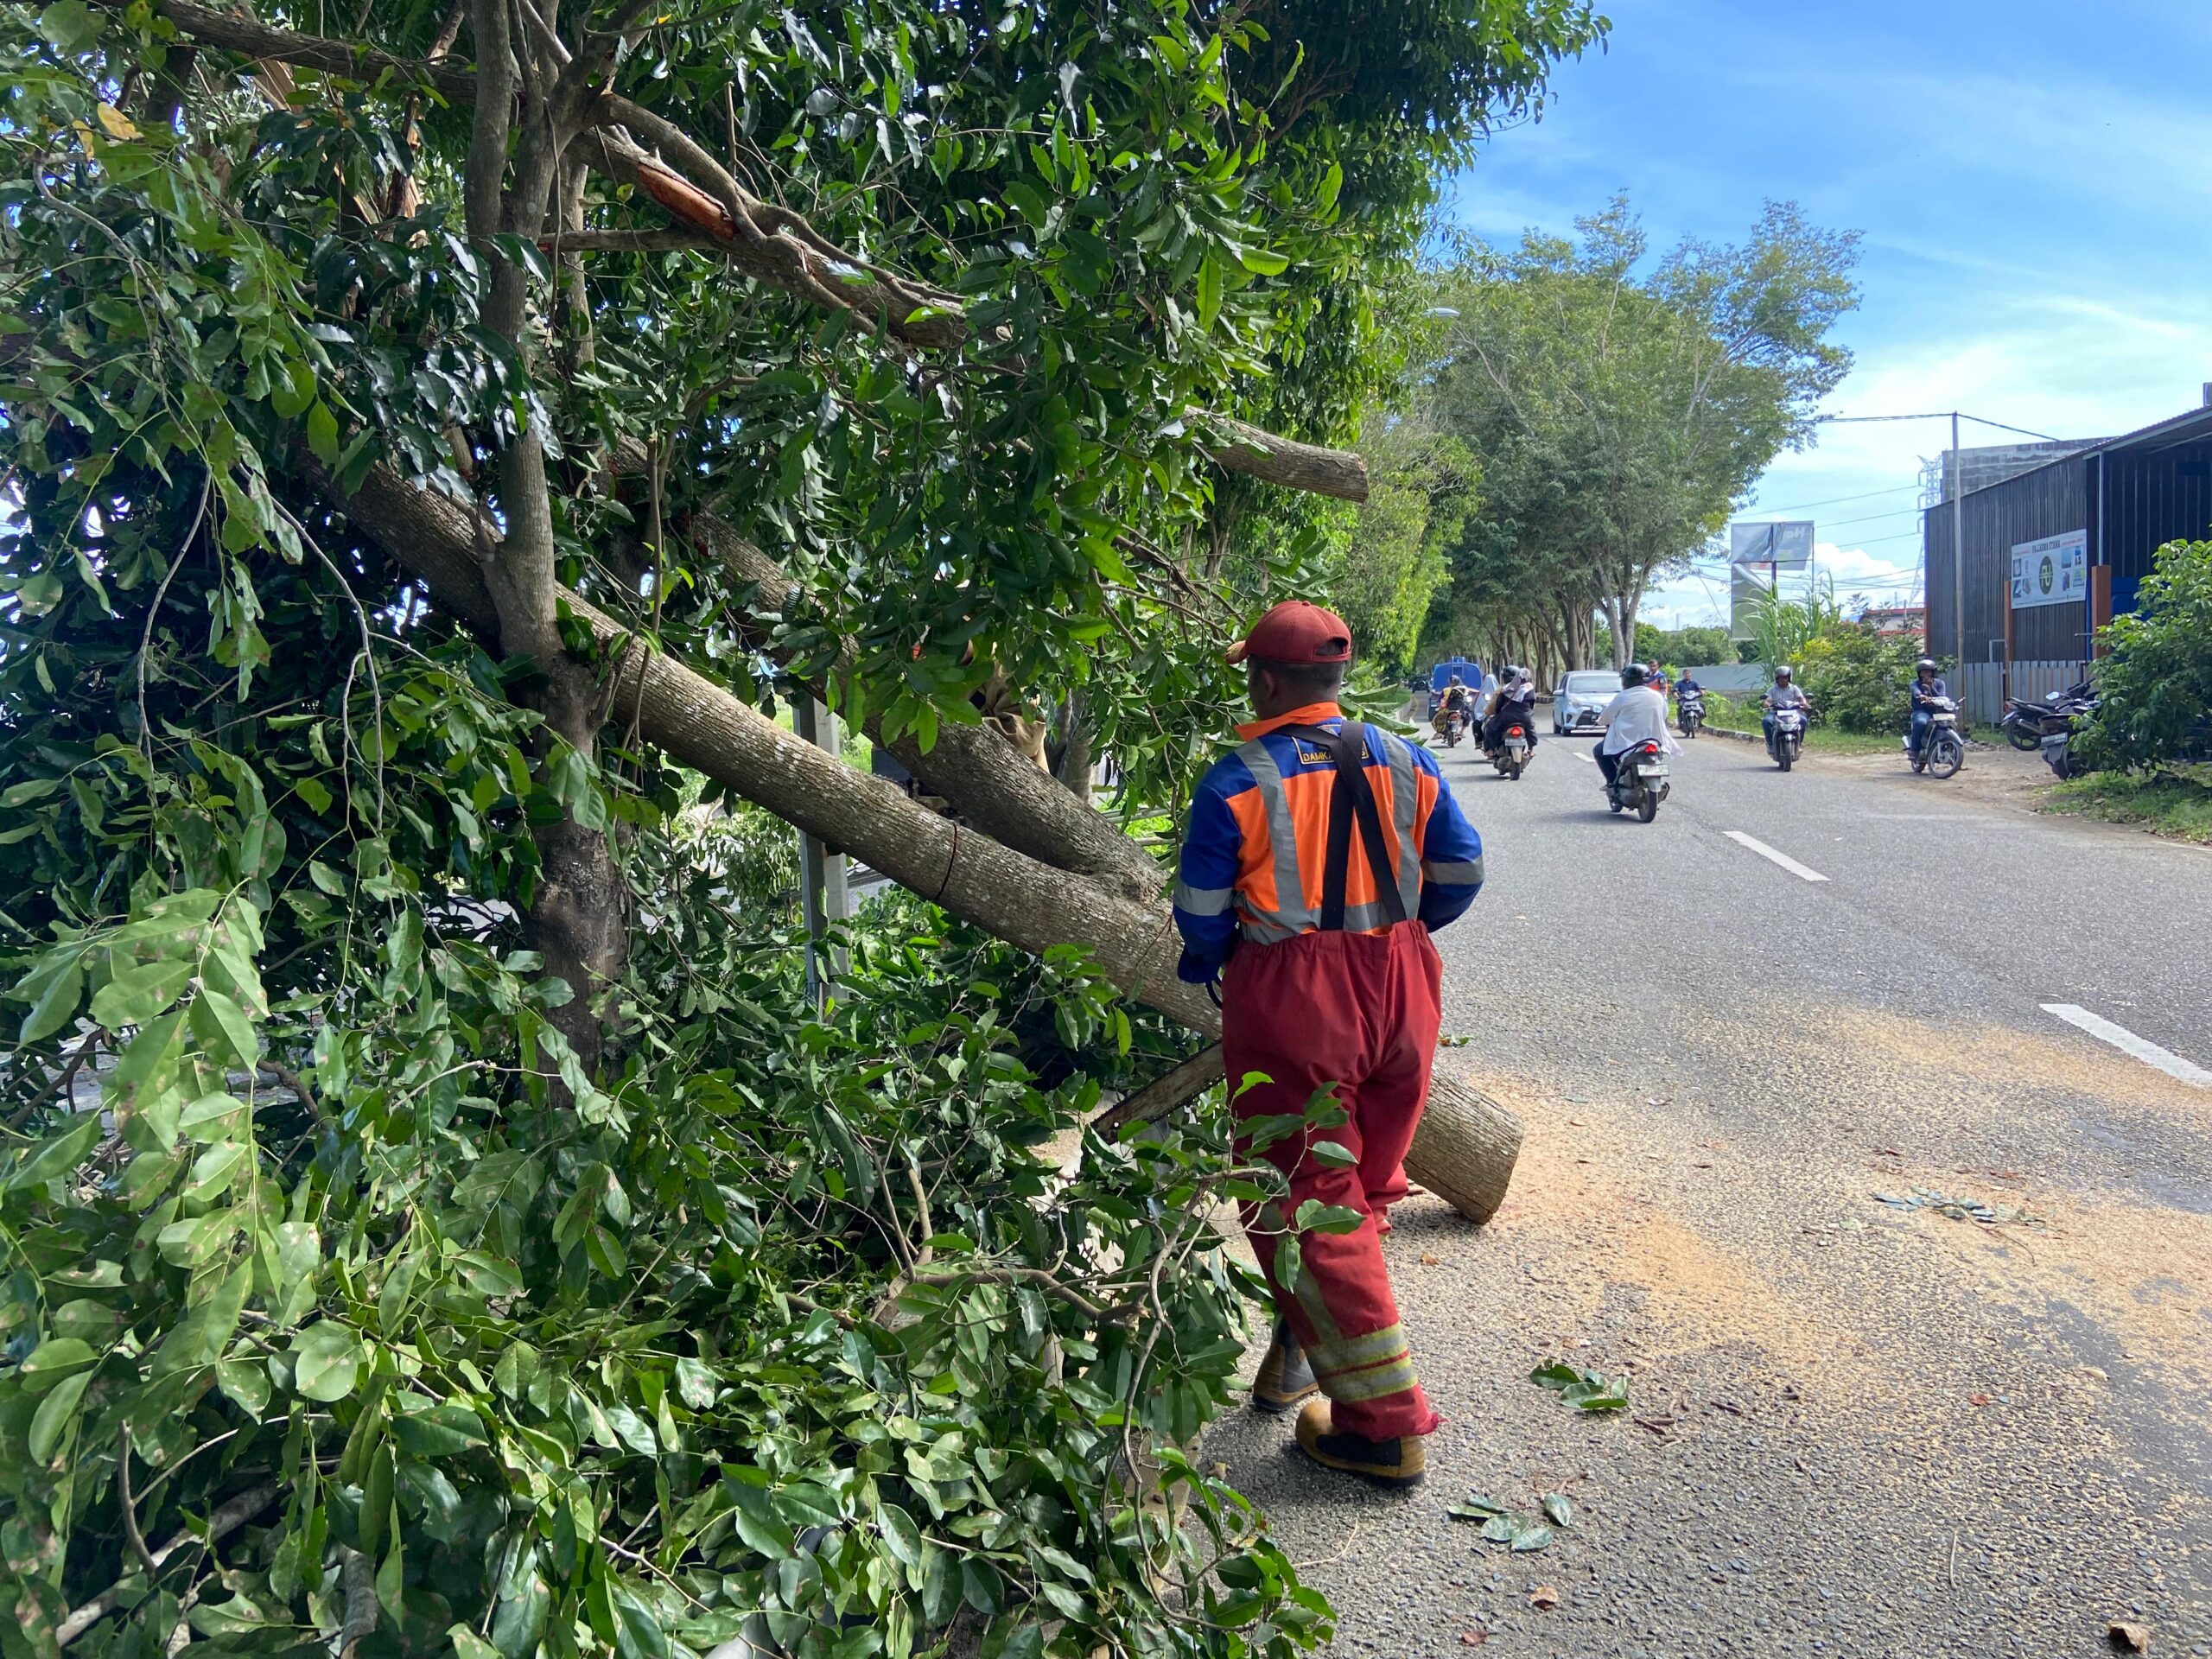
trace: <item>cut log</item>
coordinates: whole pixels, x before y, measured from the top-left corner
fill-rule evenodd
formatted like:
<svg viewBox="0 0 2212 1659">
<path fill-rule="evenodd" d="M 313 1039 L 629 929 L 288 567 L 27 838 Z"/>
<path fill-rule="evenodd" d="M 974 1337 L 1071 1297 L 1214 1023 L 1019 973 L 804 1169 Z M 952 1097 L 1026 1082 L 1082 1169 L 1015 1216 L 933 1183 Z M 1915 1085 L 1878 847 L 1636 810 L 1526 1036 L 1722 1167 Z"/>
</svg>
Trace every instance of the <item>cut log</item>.
<svg viewBox="0 0 2212 1659">
<path fill-rule="evenodd" d="M 1124 993 L 1210 1039 L 1219 1036 L 1219 1014 L 1205 991 L 1175 978 L 1179 942 L 1166 905 L 1132 899 L 1096 880 L 1063 870 L 918 806 L 899 791 L 804 742 L 685 665 L 649 648 L 580 596 L 565 593 L 565 601 L 613 657 L 613 715 L 671 756 L 812 835 L 856 854 L 891 879 L 1000 938 L 1036 954 L 1064 943 L 1084 946 L 1101 971 Z M 473 550 L 493 530 L 452 499 L 412 486 L 386 467 L 377 467 L 346 505 L 350 517 L 398 563 L 425 581 L 440 601 L 480 631 L 496 637 L 497 616 Z M 1512 1114 L 1453 1079 L 1439 1078 L 1407 1172 L 1474 1220 L 1486 1220 L 1503 1198 L 1521 1139 Z"/>
<path fill-rule="evenodd" d="M 1460 1214 L 1478 1222 L 1487 1221 L 1502 1205 L 1522 1141 L 1518 1118 L 1462 1079 L 1439 1074 L 1433 1078 L 1430 1099 L 1405 1162 L 1408 1177 L 1450 1203 Z M 1214 1044 L 1121 1100 L 1092 1120 L 1092 1126 L 1109 1135 L 1129 1125 L 1158 1120 L 1224 1079 L 1223 1050 Z"/>
</svg>

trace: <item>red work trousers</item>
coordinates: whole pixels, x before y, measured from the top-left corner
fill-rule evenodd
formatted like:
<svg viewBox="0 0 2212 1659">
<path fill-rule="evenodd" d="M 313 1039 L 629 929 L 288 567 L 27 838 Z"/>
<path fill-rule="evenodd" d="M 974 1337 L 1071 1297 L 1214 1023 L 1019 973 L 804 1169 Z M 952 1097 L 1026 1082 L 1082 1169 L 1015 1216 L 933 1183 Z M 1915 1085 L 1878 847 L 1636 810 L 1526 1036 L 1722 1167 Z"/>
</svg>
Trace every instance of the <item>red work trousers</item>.
<svg viewBox="0 0 2212 1659">
<path fill-rule="evenodd" d="M 1408 919 L 1379 934 L 1315 931 L 1269 945 L 1243 944 L 1231 957 L 1223 979 L 1224 1045 L 1227 1076 L 1238 1117 L 1300 1114 L 1317 1089 L 1332 1084 L 1348 1122 L 1277 1141 L 1261 1154 L 1288 1177 L 1287 1216 L 1307 1198 L 1357 1211 L 1361 1224 L 1350 1233 L 1308 1232 L 1299 1240 L 1302 1272 L 1287 1289 L 1274 1274 L 1287 1214 L 1274 1205 L 1246 1206 L 1243 1220 L 1259 1260 L 1331 1405 L 1335 1428 L 1378 1440 L 1432 1433 L 1440 1421 L 1416 1381 L 1382 1252 L 1375 1206 L 1403 1181 L 1399 1169 L 1425 1105 L 1440 1020 L 1440 961 L 1422 923 Z M 1349 1166 L 1314 1158 L 1311 1147 L 1332 1140 L 1352 1155 Z M 1269 1078 L 1236 1094 L 1247 1073 Z"/>
</svg>

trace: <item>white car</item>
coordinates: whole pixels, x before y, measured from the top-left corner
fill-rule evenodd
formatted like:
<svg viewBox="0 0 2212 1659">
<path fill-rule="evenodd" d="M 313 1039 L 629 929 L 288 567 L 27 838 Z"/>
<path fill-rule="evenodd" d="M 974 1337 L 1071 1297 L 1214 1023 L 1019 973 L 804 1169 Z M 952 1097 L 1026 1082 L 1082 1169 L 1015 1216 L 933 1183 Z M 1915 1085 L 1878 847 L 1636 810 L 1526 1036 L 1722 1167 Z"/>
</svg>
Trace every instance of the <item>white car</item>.
<svg viewBox="0 0 2212 1659">
<path fill-rule="evenodd" d="M 1598 729 L 1598 716 L 1622 688 L 1618 671 L 1606 670 L 1570 671 L 1555 688 L 1553 696 L 1553 724 L 1554 735 L 1567 735 L 1579 731 Z"/>
</svg>

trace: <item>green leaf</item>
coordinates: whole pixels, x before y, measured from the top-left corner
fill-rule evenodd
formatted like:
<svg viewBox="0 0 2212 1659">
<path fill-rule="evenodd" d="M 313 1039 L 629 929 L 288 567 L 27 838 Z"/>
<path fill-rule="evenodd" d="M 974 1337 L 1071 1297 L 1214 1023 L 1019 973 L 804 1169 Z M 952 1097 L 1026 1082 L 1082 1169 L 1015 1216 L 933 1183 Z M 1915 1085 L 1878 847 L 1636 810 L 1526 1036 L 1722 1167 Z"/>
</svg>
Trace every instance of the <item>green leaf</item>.
<svg viewBox="0 0 2212 1659">
<path fill-rule="evenodd" d="M 1560 1493 L 1546 1493 L 1540 1499 L 1541 1507 L 1548 1519 L 1560 1529 L 1572 1528 L 1573 1510 L 1571 1501 Z"/>
<path fill-rule="evenodd" d="M 118 973 L 94 995 L 91 1006 L 92 1017 L 110 1032 L 143 1024 L 171 1006 L 184 990 L 192 976 L 194 965 L 190 958 L 181 956 L 134 965 Z"/>
<path fill-rule="evenodd" d="M 1316 1161 L 1335 1168 L 1348 1168 L 1357 1166 L 1357 1156 L 1338 1142 L 1323 1140 L 1313 1142 L 1309 1148 L 1310 1154 Z"/>
<path fill-rule="evenodd" d="M 478 1635 L 466 1623 L 456 1623 L 448 1630 L 447 1637 L 458 1659 L 502 1659 L 499 1650 Z"/>
<path fill-rule="evenodd" d="M 879 1516 L 887 1547 L 892 1555 L 903 1565 L 912 1567 L 918 1565 L 922 1558 L 923 1538 L 918 1526 L 901 1506 L 887 1501 L 880 1506 Z"/>
<path fill-rule="evenodd" d="M 1448 1509 L 1447 1515 L 1455 1519 L 1468 1520 L 1485 1520 L 1508 1513 L 1506 1506 L 1479 1494 L 1470 1494 L 1467 1498 Z"/>
<path fill-rule="evenodd" d="M 696 1358 L 683 1356 L 677 1361 L 674 1370 L 674 1380 L 678 1395 L 686 1405 L 694 1410 L 703 1411 L 712 1407 L 719 1389 L 714 1371 Z"/>
<path fill-rule="evenodd" d="M 1538 1552 L 1547 1548 L 1554 1541 L 1554 1535 L 1551 1528 L 1529 1517 L 1516 1517 L 1522 1522 L 1514 1530 L 1510 1541 L 1510 1552 L 1516 1554 Z"/>
<path fill-rule="evenodd" d="M 102 1127 L 99 1113 L 87 1110 L 78 1115 L 70 1127 L 42 1141 L 7 1181 L 8 1191 L 25 1190 L 70 1174 L 81 1166 L 99 1141 Z"/>
<path fill-rule="evenodd" d="M 446 1458 L 489 1442 L 480 1415 L 464 1405 L 448 1401 L 423 1411 L 394 1414 L 390 1424 L 392 1436 L 402 1450 L 416 1457 L 429 1459 Z"/>
<path fill-rule="evenodd" d="M 353 1331 L 334 1321 L 322 1320 L 298 1333 L 293 1344 L 295 1386 L 304 1397 L 324 1404 L 345 1398 L 356 1386 L 363 1363 L 362 1348 Z"/>
<path fill-rule="evenodd" d="M 221 1392 L 251 1418 L 258 1420 L 265 1409 L 270 1397 L 271 1386 L 264 1364 L 240 1359 L 220 1359 L 216 1363 L 216 1379 Z"/>
<path fill-rule="evenodd" d="M 327 404 L 319 398 L 308 410 L 306 425 L 307 437 L 311 452 L 327 467 L 335 467 L 340 458 L 340 449 L 337 421 Z"/>
<path fill-rule="evenodd" d="M 1316 1199 L 1307 1199 L 1300 1203 L 1294 1218 L 1294 1226 L 1298 1232 L 1318 1231 L 1332 1234 L 1347 1234 L 1357 1230 L 1365 1219 L 1362 1213 L 1347 1206 L 1325 1205 Z"/>
<path fill-rule="evenodd" d="M 1529 1376 L 1529 1381 L 1546 1389 L 1559 1390 L 1573 1386 L 1580 1382 L 1582 1374 L 1573 1367 L 1562 1362 L 1554 1362 L 1533 1370 Z"/>
<path fill-rule="evenodd" d="M 624 1659 L 669 1659 L 672 1649 L 659 1618 L 628 1586 L 617 1580 L 612 1586 L 612 1599 L 617 1618 L 616 1648 Z"/>
<path fill-rule="evenodd" d="M 257 1056 L 259 1045 L 251 1020 L 233 998 L 204 983 L 189 1007 L 188 1023 L 194 1036 L 217 1062 L 250 1070 Z"/>
<path fill-rule="evenodd" d="M 1261 276 L 1279 276 L 1288 268 L 1290 262 L 1287 257 L 1274 251 L 1249 248 L 1239 248 L 1238 252 L 1240 262 L 1247 270 Z"/>
<path fill-rule="evenodd" d="M 50 1463 L 76 1420 L 83 1395 L 94 1373 L 91 1370 L 84 1370 L 64 1378 L 48 1393 L 32 1418 L 28 1437 L 29 1452 L 34 1463 L 41 1466 Z"/>
<path fill-rule="evenodd" d="M 72 955 L 58 970 L 46 976 L 29 1014 L 23 1019 L 18 1039 L 23 1045 L 36 1042 L 64 1027 L 75 1017 L 85 978 L 80 955 Z"/>
</svg>

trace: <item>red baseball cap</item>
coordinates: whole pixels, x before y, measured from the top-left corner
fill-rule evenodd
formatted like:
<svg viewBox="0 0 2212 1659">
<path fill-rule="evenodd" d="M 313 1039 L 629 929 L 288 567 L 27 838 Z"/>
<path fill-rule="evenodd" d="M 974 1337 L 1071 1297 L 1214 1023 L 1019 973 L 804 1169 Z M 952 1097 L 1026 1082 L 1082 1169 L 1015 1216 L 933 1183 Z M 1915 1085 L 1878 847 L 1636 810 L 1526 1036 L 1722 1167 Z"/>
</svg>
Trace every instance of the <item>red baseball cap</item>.
<svg viewBox="0 0 2212 1659">
<path fill-rule="evenodd" d="M 1273 607 L 1242 640 L 1230 646 L 1225 659 L 1230 665 L 1254 660 L 1291 665 L 1350 663 L 1353 654 L 1351 636 L 1347 624 L 1338 614 L 1306 601 L 1289 601 Z"/>
</svg>

